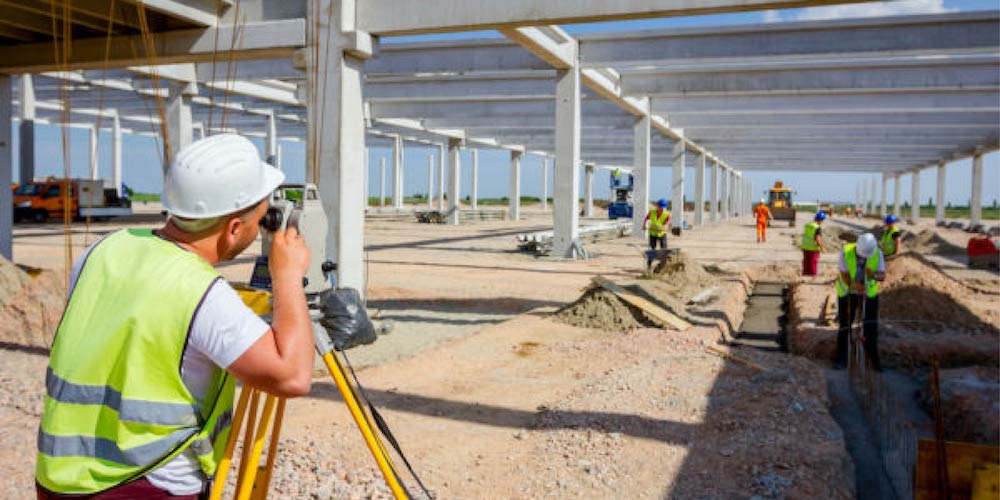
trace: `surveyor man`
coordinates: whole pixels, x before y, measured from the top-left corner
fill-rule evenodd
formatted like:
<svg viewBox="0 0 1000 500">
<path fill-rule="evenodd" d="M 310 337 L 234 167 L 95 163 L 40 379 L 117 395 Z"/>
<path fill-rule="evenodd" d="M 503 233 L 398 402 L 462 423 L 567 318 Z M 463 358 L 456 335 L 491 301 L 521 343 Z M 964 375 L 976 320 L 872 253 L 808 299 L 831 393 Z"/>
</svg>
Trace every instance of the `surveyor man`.
<svg viewBox="0 0 1000 500">
<path fill-rule="evenodd" d="M 875 370 L 881 371 L 880 357 L 878 351 L 878 321 L 879 315 L 878 282 L 884 278 L 885 270 L 885 260 L 873 234 L 866 233 L 859 237 L 856 243 L 846 245 L 840 254 L 838 264 L 838 275 L 835 285 L 838 296 L 838 323 L 837 352 L 834 367 L 839 369 L 846 366 L 848 359 L 848 344 L 850 332 L 859 314 L 863 312 L 862 342 L 866 356 L 870 359 Z"/>
<path fill-rule="evenodd" d="M 818 271 L 818 264 L 821 252 L 823 251 L 823 243 L 821 226 L 827 217 L 825 212 L 819 211 L 815 215 L 813 220 L 805 225 L 803 235 L 800 246 L 803 252 L 803 269 L 802 274 L 806 276 L 816 276 Z"/>
<path fill-rule="evenodd" d="M 195 142 L 176 153 L 165 175 L 163 201 L 170 218 L 157 230 L 127 229 L 114 232 L 90 247 L 74 266 L 64 316 L 56 332 L 47 373 L 45 406 L 38 436 L 36 487 L 39 498 L 56 499 L 102 494 L 102 498 L 194 499 L 204 492 L 217 467 L 229 434 L 236 380 L 280 397 L 297 397 L 308 393 L 314 354 L 312 328 L 302 284 L 311 256 L 296 228 L 276 232 L 268 261 L 274 295 L 272 325 L 267 324 L 252 312 L 212 266 L 234 258 L 257 239 L 259 222 L 268 208 L 268 196 L 285 179 L 281 171 L 261 161 L 251 141 L 234 134 L 218 134 Z"/>
<path fill-rule="evenodd" d="M 671 215 L 670 211 L 666 210 L 667 206 L 667 201 L 662 198 L 657 201 L 657 205 L 655 210 L 647 213 L 643 225 L 643 230 L 648 230 L 648 238 L 650 250 L 655 250 L 658 244 L 661 249 L 665 249 L 667 245 L 666 238 L 667 230 Z M 652 257 L 647 257 L 647 268 L 652 264 Z"/>
<path fill-rule="evenodd" d="M 886 258 L 891 257 L 901 252 L 901 238 L 902 230 L 897 227 L 898 219 L 895 215 L 889 214 L 885 219 L 885 225 L 883 229 L 882 236 L 879 246 Z"/>
<path fill-rule="evenodd" d="M 765 200 L 761 199 L 760 203 L 754 208 L 754 215 L 756 219 L 757 239 L 757 243 L 766 242 L 766 234 L 769 220 L 773 220 L 773 217 L 769 209 L 766 205 Z"/>
</svg>

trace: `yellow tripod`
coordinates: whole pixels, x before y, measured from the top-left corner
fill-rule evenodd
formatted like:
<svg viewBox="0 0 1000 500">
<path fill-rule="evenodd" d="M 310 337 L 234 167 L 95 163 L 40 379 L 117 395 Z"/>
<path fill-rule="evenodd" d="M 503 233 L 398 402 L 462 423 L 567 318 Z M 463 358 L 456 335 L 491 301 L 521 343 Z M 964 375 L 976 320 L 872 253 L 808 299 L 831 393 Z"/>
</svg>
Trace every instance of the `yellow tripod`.
<svg viewBox="0 0 1000 500">
<path fill-rule="evenodd" d="M 236 443 L 245 419 L 246 425 L 236 484 L 236 500 L 266 500 L 274 467 L 285 405 L 285 399 L 264 393 L 264 405 L 258 420 L 258 413 L 262 392 L 251 387 L 243 386 L 234 413 L 229 436 L 223 457 L 220 461 L 210 495 L 210 500 L 221 500 L 232 463 Z M 373 428 L 371 418 L 361 405 L 356 391 L 347 378 L 338 355 L 326 333 L 317 331 L 315 337 L 317 350 L 321 355 L 324 362 L 377 464 L 394 498 L 400 500 L 410 498 L 399 478 L 391 457 Z M 270 313 L 269 293 L 257 290 L 236 288 L 245 303 L 258 314 Z M 260 463 L 272 418 L 274 423 L 269 442 L 267 459 L 263 467 Z"/>
</svg>

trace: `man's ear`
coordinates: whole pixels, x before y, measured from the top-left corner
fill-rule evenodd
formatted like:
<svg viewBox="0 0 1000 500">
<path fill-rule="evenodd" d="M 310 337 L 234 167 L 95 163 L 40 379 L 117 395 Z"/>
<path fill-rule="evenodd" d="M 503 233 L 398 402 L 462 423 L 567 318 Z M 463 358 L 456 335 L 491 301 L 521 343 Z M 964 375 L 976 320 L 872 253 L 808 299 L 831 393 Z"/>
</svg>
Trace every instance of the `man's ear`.
<svg viewBox="0 0 1000 500">
<path fill-rule="evenodd" d="M 226 233 L 231 236 L 237 236 L 238 231 L 239 231 L 244 223 L 241 217 L 231 217 L 226 224 Z"/>
</svg>

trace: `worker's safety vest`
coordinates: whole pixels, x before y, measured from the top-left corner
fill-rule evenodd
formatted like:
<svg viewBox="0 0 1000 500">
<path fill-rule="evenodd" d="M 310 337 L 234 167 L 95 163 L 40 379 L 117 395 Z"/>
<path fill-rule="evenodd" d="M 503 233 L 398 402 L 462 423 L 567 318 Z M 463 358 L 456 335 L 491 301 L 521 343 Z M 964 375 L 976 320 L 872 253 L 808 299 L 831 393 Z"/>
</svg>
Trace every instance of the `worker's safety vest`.
<svg viewBox="0 0 1000 500">
<path fill-rule="evenodd" d="M 881 241 L 879 246 L 886 256 L 896 255 L 897 249 L 895 238 L 901 233 L 901 230 L 895 227 L 889 228 L 887 226 L 883 232 Z"/>
<path fill-rule="evenodd" d="M 800 246 L 801 249 L 804 250 L 816 252 L 821 251 L 816 239 L 816 234 L 820 227 L 820 225 L 813 221 L 806 224 L 804 228 L 804 232 Z"/>
<path fill-rule="evenodd" d="M 843 249 L 843 252 L 851 283 L 855 282 L 857 271 L 857 260 L 856 243 L 846 245 Z M 865 265 L 866 269 L 870 270 L 873 274 L 877 272 L 880 264 L 881 252 L 876 251 L 874 255 L 866 260 Z M 878 282 L 874 279 L 870 279 L 866 277 L 864 281 L 867 297 L 872 298 L 876 297 L 878 293 Z M 851 290 L 850 284 L 844 282 L 839 272 L 835 284 L 839 297 L 845 297 Z"/>
<path fill-rule="evenodd" d="M 666 225 L 670 216 L 670 212 L 664 209 L 661 214 L 658 215 L 656 211 L 650 212 L 649 217 L 650 215 L 649 235 L 655 237 L 661 237 L 666 235 L 667 230 Z"/>
<path fill-rule="evenodd" d="M 52 492 L 66 494 L 93 494 L 137 479 L 191 447 L 207 477 L 213 476 L 229 435 L 236 381 L 218 368 L 203 400 L 196 400 L 182 381 L 180 368 L 192 320 L 210 286 L 220 277 L 206 261 L 147 230 L 129 229 L 115 232 L 94 247 L 86 259 L 67 304 L 53 344 L 47 373 L 44 412 L 39 431 L 36 477 L 39 484 Z"/>
</svg>

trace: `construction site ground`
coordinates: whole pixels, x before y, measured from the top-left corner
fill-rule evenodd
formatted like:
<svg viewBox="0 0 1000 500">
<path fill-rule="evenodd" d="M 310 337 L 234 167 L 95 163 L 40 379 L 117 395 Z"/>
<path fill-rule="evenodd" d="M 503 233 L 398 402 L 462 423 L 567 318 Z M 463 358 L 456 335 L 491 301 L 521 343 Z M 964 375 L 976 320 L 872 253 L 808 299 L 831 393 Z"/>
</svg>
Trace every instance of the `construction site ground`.
<svg viewBox="0 0 1000 500">
<path fill-rule="evenodd" d="M 698 325 L 682 333 L 644 327 L 623 332 L 577 327 L 553 319 L 553 313 L 578 299 L 596 274 L 622 281 L 636 278 L 643 271 L 645 242 L 636 236 L 588 245 L 592 260 L 574 261 L 533 256 L 516 251 L 515 234 L 551 228 L 551 214 L 526 206 L 522 222 L 493 221 L 457 226 L 418 224 L 411 213 L 370 215 L 366 229 L 369 310 L 392 330 L 374 344 L 348 352 L 368 395 L 383 413 L 425 483 L 439 498 L 535 498 L 558 497 L 613 498 L 850 498 L 855 496 L 854 466 L 841 429 L 831 415 L 825 377 L 828 361 L 718 344 L 726 333 L 716 326 Z M 330 378 L 319 377 L 308 397 L 289 401 L 272 493 L 279 498 L 360 498 L 389 496 Z M 45 324 L 26 329 L 9 328 L 0 343 L 0 488 L 5 498 L 32 498 L 35 435 L 43 401 L 46 340 L 23 332 L 44 330 Z M 668 244 L 722 274 L 752 270 L 752 280 L 795 281 L 801 254 L 792 241 L 801 230 L 776 223 L 766 244 L 755 244 L 753 222 L 744 218 L 670 237 Z M 14 262 L 51 270 L 49 291 L 31 296 L 57 323 L 65 290 L 59 288 L 65 263 L 63 225 L 53 223 L 15 227 Z M 131 220 L 92 224 L 88 235 L 82 222 L 73 224 L 75 254 L 102 234 L 121 227 L 156 227 L 160 209 L 152 204 Z M 746 277 L 726 280 L 716 311 L 731 324 L 742 318 Z M 219 269 L 231 281 L 247 281 L 256 247 Z M 997 290 L 997 274 L 986 271 L 968 272 L 957 264 L 943 271 Z M 964 232 L 940 229 L 941 238 L 963 244 Z M 822 255 L 822 266 L 836 263 L 835 252 Z M 735 360 L 709 351 L 710 347 L 734 354 Z"/>
</svg>

